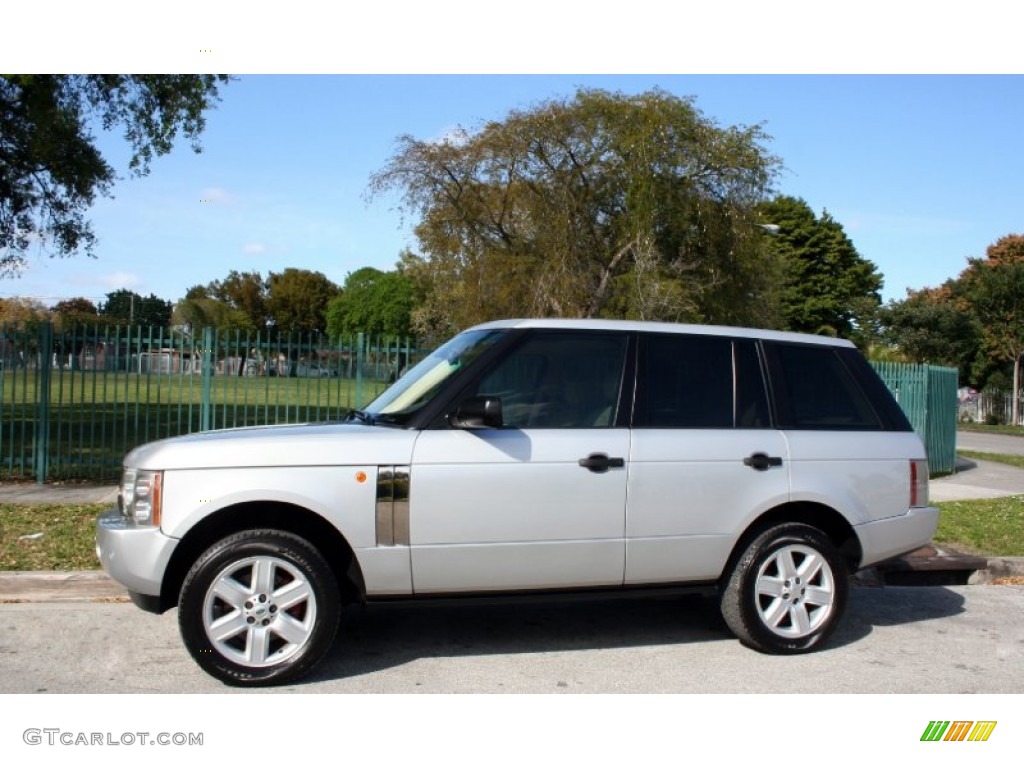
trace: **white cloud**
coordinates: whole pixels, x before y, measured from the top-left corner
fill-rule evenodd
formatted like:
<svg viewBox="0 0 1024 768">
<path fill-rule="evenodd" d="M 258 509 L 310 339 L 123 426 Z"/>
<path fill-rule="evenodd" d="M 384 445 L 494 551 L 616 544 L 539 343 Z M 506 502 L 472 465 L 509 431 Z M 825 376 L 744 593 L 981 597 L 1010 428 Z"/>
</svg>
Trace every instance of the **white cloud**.
<svg viewBox="0 0 1024 768">
<path fill-rule="evenodd" d="M 255 255 L 266 253 L 268 249 L 266 245 L 262 243 L 254 242 L 245 244 L 242 249 L 244 253 Z"/>
<path fill-rule="evenodd" d="M 142 285 L 143 279 L 136 274 L 122 271 L 98 275 L 78 275 L 71 278 L 71 282 L 81 286 L 96 287 L 109 291 L 124 289 L 132 290 Z"/>
<path fill-rule="evenodd" d="M 234 197 L 227 192 L 224 188 L 218 187 L 207 187 L 202 190 L 200 198 L 202 202 L 220 204 L 229 204 L 234 201 Z"/>
</svg>

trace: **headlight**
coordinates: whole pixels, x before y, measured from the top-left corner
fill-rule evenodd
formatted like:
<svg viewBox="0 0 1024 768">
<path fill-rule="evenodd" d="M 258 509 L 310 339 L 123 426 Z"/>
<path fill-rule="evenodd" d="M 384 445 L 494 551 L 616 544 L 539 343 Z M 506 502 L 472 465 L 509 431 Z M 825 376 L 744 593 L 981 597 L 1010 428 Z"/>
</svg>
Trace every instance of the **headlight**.
<svg viewBox="0 0 1024 768">
<path fill-rule="evenodd" d="M 159 526 L 162 497 L 162 472 L 126 468 L 122 475 L 119 496 L 119 507 L 122 514 L 137 524 Z"/>
</svg>

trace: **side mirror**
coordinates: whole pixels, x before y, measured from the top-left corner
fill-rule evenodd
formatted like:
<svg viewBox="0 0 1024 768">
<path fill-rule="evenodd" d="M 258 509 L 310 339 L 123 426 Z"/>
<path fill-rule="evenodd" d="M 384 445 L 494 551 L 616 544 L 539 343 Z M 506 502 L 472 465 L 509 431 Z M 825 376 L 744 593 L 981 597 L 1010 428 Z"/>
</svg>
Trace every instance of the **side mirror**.
<svg viewBox="0 0 1024 768">
<path fill-rule="evenodd" d="M 451 425 L 456 428 L 467 429 L 499 428 L 503 426 L 502 405 L 500 398 L 484 396 L 479 396 L 466 399 L 459 403 L 454 415 L 449 419 Z"/>
</svg>

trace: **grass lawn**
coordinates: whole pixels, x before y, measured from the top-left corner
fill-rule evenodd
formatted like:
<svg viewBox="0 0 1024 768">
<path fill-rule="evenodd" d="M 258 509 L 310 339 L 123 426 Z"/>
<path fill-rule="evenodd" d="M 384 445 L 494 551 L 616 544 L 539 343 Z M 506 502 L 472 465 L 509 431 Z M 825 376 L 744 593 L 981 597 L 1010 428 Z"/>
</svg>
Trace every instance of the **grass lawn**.
<svg viewBox="0 0 1024 768">
<path fill-rule="evenodd" d="M 939 503 L 941 512 L 938 530 L 934 538 L 935 543 L 961 552 L 994 556 L 1024 557 L 1024 495 L 1004 498 Z"/>
<path fill-rule="evenodd" d="M 48 505 L 0 504 L 0 570 L 89 570 L 101 568 L 95 554 L 95 522 L 98 515 L 109 506 L 104 504 Z M 40 533 L 44 535 L 38 538 L 22 538 Z"/>
<path fill-rule="evenodd" d="M 964 450 L 958 450 L 957 454 L 965 458 L 987 461 L 991 461 L 1006 464 L 1021 468 L 1024 468 L 1024 456 L 984 452 Z"/>
<path fill-rule="evenodd" d="M 87 570 L 100 568 L 94 552 L 94 527 L 96 518 L 109 504 L 59 505 L 0 504 L 0 570 Z M 1002 499 L 949 502 L 940 504 L 941 513 L 939 528 L 934 540 L 936 544 L 956 551 L 994 556 L 1024 556 L 1024 495 Z M 43 533 L 42 537 L 30 539 L 20 537 Z"/>
</svg>

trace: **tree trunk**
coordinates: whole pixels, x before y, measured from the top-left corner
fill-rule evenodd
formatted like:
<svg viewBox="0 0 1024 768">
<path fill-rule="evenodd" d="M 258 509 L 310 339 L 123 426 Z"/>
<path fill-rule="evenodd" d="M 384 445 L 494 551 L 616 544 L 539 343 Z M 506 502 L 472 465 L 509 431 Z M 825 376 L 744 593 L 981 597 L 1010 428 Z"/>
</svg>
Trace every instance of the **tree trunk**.
<svg viewBox="0 0 1024 768">
<path fill-rule="evenodd" d="M 1013 427 L 1019 426 L 1020 377 L 1021 355 L 1018 354 L 1014 359 L 1013 380 L 1012 390 L 1011 417 Z"/>
</svg>

